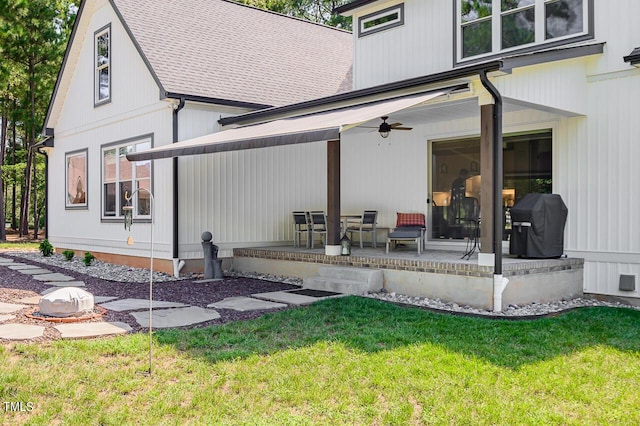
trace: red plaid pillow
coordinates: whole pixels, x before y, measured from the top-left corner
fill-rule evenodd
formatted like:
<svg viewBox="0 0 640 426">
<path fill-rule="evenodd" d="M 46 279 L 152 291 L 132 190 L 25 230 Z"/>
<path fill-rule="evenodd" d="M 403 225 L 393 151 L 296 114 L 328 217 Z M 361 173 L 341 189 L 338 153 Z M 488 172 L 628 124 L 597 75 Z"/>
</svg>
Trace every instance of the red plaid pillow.
<svg viewBox="0 0 640 426">
<path fill-rule="evenodd" d="M 425 227 L 425 215 L 421 213 L 403 213 L 397 212 L 397 220 L 396 227 L 405 226 L 418 226 Z"/>
</svg>

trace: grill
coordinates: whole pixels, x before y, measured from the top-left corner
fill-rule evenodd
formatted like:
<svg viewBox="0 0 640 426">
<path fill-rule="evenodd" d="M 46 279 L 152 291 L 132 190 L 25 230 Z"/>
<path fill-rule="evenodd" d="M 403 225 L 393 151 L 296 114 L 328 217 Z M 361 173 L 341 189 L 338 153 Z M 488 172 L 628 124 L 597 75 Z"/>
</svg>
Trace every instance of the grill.
<svg viewBox="0 0 640 426">
<path fill-rule="evenodd" d="M 512 223 L 512 235 L 510 241 L 510 254 L 530 258 L 556 258 L 562 256 L 564 249 L 564 231 L 567 215 L 567 208 L 560 196 L 556 194 L 527 194 L 516 203 L 510 211 Z"/>
</svg>

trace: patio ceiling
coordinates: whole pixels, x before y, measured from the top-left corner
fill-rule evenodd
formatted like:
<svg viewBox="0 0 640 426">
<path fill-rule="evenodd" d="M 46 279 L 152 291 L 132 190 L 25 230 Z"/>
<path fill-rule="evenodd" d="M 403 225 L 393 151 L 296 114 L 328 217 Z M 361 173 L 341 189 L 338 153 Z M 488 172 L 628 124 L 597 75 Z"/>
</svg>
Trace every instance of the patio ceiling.
<svg viewBox="0 0 640 426">
<path fill-rule="evenodd" d="M 127 154 L 128 161 L 137 161 L 249 149 L 339 139 L 340 133 L 347 130 L 368 122 L 393 113 L 424 104 L 440 96 L 450 93 L 454 88 L 448 88 L 343 108 L 235 128 L 139 152 Z"/>
</svg>

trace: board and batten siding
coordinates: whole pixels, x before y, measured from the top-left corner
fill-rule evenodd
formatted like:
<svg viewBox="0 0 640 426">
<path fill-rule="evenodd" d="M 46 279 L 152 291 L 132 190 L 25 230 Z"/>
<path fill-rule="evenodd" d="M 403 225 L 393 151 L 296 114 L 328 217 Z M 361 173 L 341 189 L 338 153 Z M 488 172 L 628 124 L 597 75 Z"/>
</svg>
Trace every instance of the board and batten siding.
<svg viewBox="0 0 640 426">
<path fill-rule="evenodd" d="M 388 30 L 359 37 L 354 29 L 354 90 L 419 76 L 431 74 L 450 69 L 453 63 L 453 27 L 451 1 L 445 0 L 413 1 L 404 1 L 405 15 L 405 22 L 403 26 L 395 27 Z M 369 8 L 353 16 L 354 28 L 358 28 L 358 17 L 404 2 L 398 1 L 377 3 L 375 8 Z"/>
<path fill-rule="evenodd" d="M 213 243 L 219 246 L 219 257 L 230 257 L 234 247 L 281 245 L 293 241 L 292 210 L 326 210 L 327 185 L 326 142 L 316 142 L 303 144 L 183 157 L 180 161 L 180 200 L 180 237 L 180 258 L 202 258 L 201 235 L 205 230 L 213 234 Z"/>
<path fill-rule="evenodd" d="M 66 100 L 48 125 L 55 129 L 55 146 L 49 157 L 49 239 L 55 247 L 145 257 L 149 255 L 151 226 L 147 223 L 136 223 L 130 230 L 136 244 L 127 247 L 126 240 L 128 235 L 121 221 L 109 222 L 101 220 L 102 212 L 101 195 L 102 191 L 101 146 L 151 134 L 156 146 L 171 142 L 172 137 L 171 108 L 167 102 L 159 100 L 158 87 L 108 2 L 103 0 L 96 7 L 95 13 L 85 13 L 80 27 L 87 28 L 85 38 L 75 40 L 79 43 L 77 59 L 67 65 L 65 73 L 70 85 L 64 93 L 59 93 L 56 102 Z M 154 249 L 156 258 L 171 258 L 171 192 L 166 196 L 159 190 L 171 187 L 170 162 L 154 164 L 152 184 L 156 198 L 154 208 Z M 88 157 L 87 210 L 65 210 L 65 153 L 87 148 Z M 94 31 L 111 24 L 112 49 L 111 54 L 111 101 L 94 108 Z"/>
</svg>

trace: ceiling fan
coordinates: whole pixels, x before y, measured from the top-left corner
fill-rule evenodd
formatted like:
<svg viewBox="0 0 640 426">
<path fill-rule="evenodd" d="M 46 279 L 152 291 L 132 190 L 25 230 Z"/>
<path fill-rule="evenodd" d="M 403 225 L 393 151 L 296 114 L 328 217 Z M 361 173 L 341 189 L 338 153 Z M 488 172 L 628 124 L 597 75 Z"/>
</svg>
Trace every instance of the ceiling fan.
<svg viewBox="0 0 640 426">
<path fill-rule="evenodd" d="M 383 138 L 387 138 L 391 130 L 412 130 L 412 127 L 403 127 L 401 123 L 395 123 L 391 124 L 387 123 L 388 116 L 383 116 L 380 118 L 384 121 L 378 126 L 378 131 Z"/>
</svg>

